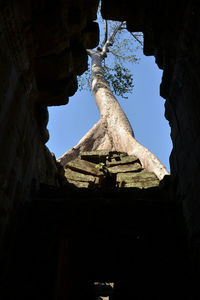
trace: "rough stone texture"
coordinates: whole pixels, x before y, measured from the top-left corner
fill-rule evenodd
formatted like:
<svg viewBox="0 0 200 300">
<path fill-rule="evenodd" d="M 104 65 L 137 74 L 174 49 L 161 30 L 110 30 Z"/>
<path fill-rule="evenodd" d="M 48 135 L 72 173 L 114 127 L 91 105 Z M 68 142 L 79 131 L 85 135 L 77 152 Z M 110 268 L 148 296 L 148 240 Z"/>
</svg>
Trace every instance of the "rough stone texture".
<svg viewBox="0 0 200 300">
<path fill-rule="evenodd" d="M 103 177 L 104 177 L 102 171 L 100 171 L 97 167 L 96 169 L 96 164 L 91 162 L 91 161 L 92 160 L 88 161 L 78 158 L 72 161 L 71 161 L 66 165 L 65 170 L 65 177 L 67 180 L 66 182 L 71 184 L 79 188 L 92 188 L 97 187 L 102 185 Z M 62 184 L 65 184 L 64 180 Z"/>
<path fill-rule="evenodd" d="M 143 172 L 135 173 L 118 173 L 117 175 L 117 179 L 116 179 L 119 184 L 119 187 L 132 187 L 143 188 L 147 188 L 160 185 L 159 184 L 159 181 L 155 174 L 150 172 L 146 172 L 142 171 Z"/>
<path fill-rule="evenodd" d="M 93 21 L 96 17 L 98 2 L 89 0 L 83 1 L 53 1 L 25 0 L 20 1 L 10 0 L 0 2 L 0 110 L 0 133 L 1 145 L 0 154 L 1 158 L 0 165 L 0 237 L 4 232 L 11 210 L 25 200 L 42 183 L 47 183 L 53 185 L 59 185 L 61 169 L 44 144 L 48 141 L 49 135 L 46 126 L 48 122 L 48 114 L 47 105 L 60 105 L 68 102 L 68 97 L 74 94 L 77 89 L 77 83 L 76 76 L 82 74 L 87 68 L 87 56 L 85 47 L 93 47 L 98 44 L 99 34 L 98 25 Z"/>
<path fill-rule="evenodd" d="M 82 153 L 80 157 L 74 160 L 69 162 L 65 167 L 65 173 L 66 183 L 69 183 L 79 188 L 114 188 L 118 187 L 147 188 L 155 186 L 158 186 L 160 182 L 154 173 L 147 172 L 143 169 L 139 160 L 134 155 L 128 156 L 126 153 L 122 152 L 103 150 L 98 150 L 94 151 L 90 151 Z"/>
<path fill-rule="evenodd" d="M 65 177 L 69 179 L 76 180 L 92 182 L 94 182 L 97 177 L 89 175 L 87 175 L 83 173 L 76 171 L 71 170 L 70 168 L 66 168 L 65 171 Z"/>
<path fill-rule="evenodd" d="M 200 138 L 199 134 L 200 120 L 200 106 L 199 102 L 200 94 L 199 84 L 200 80 L 200 23 L 199 19 L 200 9 L 200 5 L 198 1 L 188 0 L 182 1 L 180 6 L 178 2 L 170 1 L 147 1 L 135 2 L 127 0 L 121 1 L 109 0 L 111 1 L 103 0 L 102 11 L 103 17 L 115 20 L 126 20 L 128 30 L 133 31 L 142 31 L 144 34 L 144 55 L 155 55 L 155 60 L 159 68 L 163 69 L 163 75 L 160 87 L 160 93 L 162 97 L 166 99 L 165 107 L 166 109 L 165 116 L 169 121 L 171 128 L 171 136 L 173 143 L 173 148 L 170 159 L 171 172 L 176 186 L 177 198 L 182 204 L 184 213 L 186 220 L 191 243 L 191 248 L 194 249 L 194 269 L 198 269 L 198 273 L 200 276 L 200 249 L 199 245 L 200 237 L 200 205 L 199 203 L 200 187 L 199 183 L 200 179 Z"/>
<path fill-rule="evenodd" d="M 98 163 L 103 162 L 104 164 L 107 160 L 109 162 L 111 160 L 110 155 L 112 155 L 113 160 L 115 156 L 115 155 L 119 158 L 118 156 L 120 155 L 120 157 L 125 156 L 127 156 L 127 153 L 120 153 L 116 151 L 112 152 L 109 150 L 98 150 L 96 151 L 90 151 L 82 152 L 81 155 L 81 159 L 88 160 L 86 161 L 91 161 L 98 164 Z"/>
<path fill-rule="evenodd" d="M 123 164 L 113 166 L 108 168 L 108 171 L 112 174 L 114 174 L 122 172 L 134 172 L 138 171 L 136 172 L 143 170 L 143 169 L 140 163 L 136 163 L 132 164 L 125 164 L 121 165 Z"/>
<path fill-rule="evenodd" d="M 74 159 L 76 160 L 71 161 L 67 164 L 66 168 L 69 168 L 76 171 L 81 171 L 83 173 L 92 175 L 99 176 L 102 174 L 96 167 L 95 163 L 94 163 L 79 159 Z"/>
<path fill-rule="evenodd" d="M 108 167 L 110 167 L 118 165 L 118 166 L 121 165 L 134 163 L 139 162 L 138 158 L 137 157 L 133 155 L 129 155 L 123 156 L 120 155 L 120 159 L 117 160 L 117 156 L 116 158 L 114 157 L 110 160 L 112 161 L 107 161 L 106 163 Z"/>
</svg>

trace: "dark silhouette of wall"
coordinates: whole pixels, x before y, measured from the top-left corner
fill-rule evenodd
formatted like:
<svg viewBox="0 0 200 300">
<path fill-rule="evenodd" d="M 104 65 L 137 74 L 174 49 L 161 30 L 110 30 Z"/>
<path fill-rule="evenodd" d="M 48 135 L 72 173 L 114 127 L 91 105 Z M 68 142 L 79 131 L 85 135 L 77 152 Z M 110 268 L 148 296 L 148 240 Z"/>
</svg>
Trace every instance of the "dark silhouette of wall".
<svg viewBox="0 0 200 300">
<path fill-rule="evenodd" d="M 172 1 L 143 1 L 135 3 L 128 1 L 114 1 L 103 1 L 102 10 L 103 17 L 118 20 L 126 20 L 128 30 L 133 31 L 143 31 L 144 35 L 144 55 L 155 55 L 155 61 L 160 68 L 163 69 L 163 75 L 160 87 L 160 93 L 162 97 L 166 99 L 165 109 L 166 107 L 165 115 L 169 122 L 171 129 L 171 136 L 173 144 L 173 148 L 170 159 L 171 175 L 177 187 L 176 197 L 182 204 L 192 248 L 194 252 L 194 266 L 199 265 L 198 261 L 199 253 L 200 224 L 199 219 L 200 212 L 199 199 L 200 195 L 198 182 L 200 178 L 199 164 L 200 158 L 199 154 L 200 142 L 199 134 L 200 122 L 199 113 L 200 109 L 199 102 L 199 80 L 200 82 L 199 61 L 200 57 L 199 18 L 200 4 L 196 1 L 182 1 L 181 5 Z"/>
</svg>

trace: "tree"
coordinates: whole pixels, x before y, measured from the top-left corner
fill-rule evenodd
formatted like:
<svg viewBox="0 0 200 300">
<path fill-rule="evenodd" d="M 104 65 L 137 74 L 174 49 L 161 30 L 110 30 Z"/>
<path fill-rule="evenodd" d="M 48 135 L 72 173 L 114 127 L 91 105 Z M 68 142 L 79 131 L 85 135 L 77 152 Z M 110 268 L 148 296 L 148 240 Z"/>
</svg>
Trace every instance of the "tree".
<svg viewBox="0 0 200 300">
<path fill-rule="evenodd" d="M 154 154 L 153 154 L 146 148 L 136 141 L 132 128 L 126 116 L 114 95 L 112 90 L 117 94 L 123 96 L 133 88 L 133 80 L 132 76 L 122 64 L 125 59 L 136 61 L 137 59 L 134 55 L 130 56 L 120 56 L 119 51 L 110 50 L 116 41 L 116 36 L 123 33 L 125 22 L 117 22 L 112 28 L 110 35 L 108 33 L 108 22 L 105 20 L 105 29 L 103 43 L 96 50 L 88 49 L 87 52 L 91 59 L 92 70 L 91 83 L 91 89 L 100 113 L 100 119 L 79 142 L 78 144 L 66 152 L 63 156 L 58 159 L 60 163 L 64 166 L 71 160 L 79 156 L 81 152 L 95 150 L 114 150 L 126 152 L 130 155 L 134 155 L 139 158 L 145 170 L 155 173 L 159 179 L 162 179 L 164 175 L 168 174 L 167 170 Z M 116 60 L 113 68 L 108 68 L 105 63 L 108 53 L 110 52 L 115 55 Z M 135 39 L 141 44 L 140 38 L 135 34 L 132 34 Z M 111 88 L 106 80 L 106 79 L 111 83 Z M 128 44 L 124 43 L 125 47 Z"/>
</svg>

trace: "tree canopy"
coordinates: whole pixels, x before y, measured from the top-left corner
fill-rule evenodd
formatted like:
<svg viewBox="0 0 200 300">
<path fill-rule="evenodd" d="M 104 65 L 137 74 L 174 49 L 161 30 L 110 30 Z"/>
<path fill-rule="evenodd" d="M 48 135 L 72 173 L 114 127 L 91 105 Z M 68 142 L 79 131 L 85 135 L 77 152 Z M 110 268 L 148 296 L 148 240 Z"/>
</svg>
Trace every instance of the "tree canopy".
<svg viewBox="0 0 200 300">
<path fill-rule="evenodd" d="M 115 31 L 113 42 L 108 45 L 106 55 L 102 63 L 105 78 L 108 83 L 110 88 L 115 95 L 127 99 L 127 94 L 133 92 L 134 84 L 134 79 L 132 74 L 129 69 L 130 63 L 139 63 L 139 58 L 137 55 L 137 50 L 142 47 L 143 43 L 143 37 L 142 33 L 131 33 L 126 30 L 126 23 L 122 22 L 103 20 L 99 9 L 98 15 L 98 19 L 100 30 L 100 41 L 98 47 L 93 51 L 101 51 L 104 46 L 108 40 Z M 79 86 L 80 90 L 85 89 L 91 89 L 91 69 L 89 65 L 89 68 L 83 75 L 79 77 Z"/>
</svg>

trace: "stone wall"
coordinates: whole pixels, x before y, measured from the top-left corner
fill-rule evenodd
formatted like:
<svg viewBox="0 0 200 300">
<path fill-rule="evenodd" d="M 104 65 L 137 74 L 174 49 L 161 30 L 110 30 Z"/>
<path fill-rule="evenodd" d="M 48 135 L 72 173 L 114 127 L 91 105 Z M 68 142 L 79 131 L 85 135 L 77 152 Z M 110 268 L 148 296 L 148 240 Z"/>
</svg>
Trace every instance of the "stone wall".
<svg viewBox="0 0 200 300">
<path fill-rule="evenodd" d="M 68 103 L 68 97 L 74 94 L 77 89 L 77 83 L 76 76 L 82 74 L 87 68 L 87 55 L 84 47 L 95 47 L 98 43 L 98 25 L 93 21 L 96 17 L 98 1 L 44 1 L 27 0 L 21 1 L 9 0 L 11 1 L 0 1 L 0 109 L 0 132 L 1 144 L 0 153 L 1 157 L 0 164 L 0 236 L 4 231 L 11 211 L 27 198 L 30 193 L 38 188 L 40 183 L 45 183 L 53 185 L 59 185 L 59 172 L 54 158 L 45 145 L 48 140 L 49 136 L 46 126 L 48 122 L 48 114 L 47 105 L 59 105 Z"/>
<path fill-rule="evenodd" d="M 186 220 L 191 243 L 191 247 L 194 251 L 195 265 L 198 265 L 197 257 L 199 257 L 200 229 L 200 203 L 199 199 L 200 191 L 200 187 L 199 183 L 200 179 L 200 136 L 199 132 L 200 124 L 200 91 L 199 87 L 200 77 L 200 24 L 199 20 L 200 4 L 196 1 L 182 1 L 181 5 L 173 1 L 145 1 L 134 3 L 131 1 L 103 1 L 102 12 L 104 17 L 117 20 L 127 20 L 127 28 L 131 31 L 144 31 L 144 55 L 154 55 L 156 64 L 163 70 L 163 75 L 160 90 L 161 96 L 166 99 L 165 105 L 166 109 L 165 116 L 169 121 L 171 128 L 171 136 L 173 143 L 173 148 L 170 159 L 171 173 L 177 188 L 177 199 L 183 203 L 183 210 Z"/>
<path fill-rule="evenodd" d="M 145 189 L 153 187 L 158 186 L 160 181 L 153 172 L 148 172 L 142 167 L 141 163 L 137 157 L 133 155 L 129 155 L 125 152 L 121 152 L 105 150 L 97 150 L 95 151 L 90 151 L 81 153 L 80 157 L 67 163 L 65 167 L 65 183 L 63 179 L 63 185 L 67 185 L 70 187 L 94 189 L 103 189 L 128 188 L 134 188 Z"/>
<path fill-rule="evenodd" d="M 177 175 L 178 183 L 178 195 L 183 203 L 183 209 L 190 237 L 193 254 L 194 265 L 199 267 L 200 247 L 200 184 L 200 134 L 199 130 L 200 126 L 200 91 L 199 87 L 200 77 L 200 24 L 199 19 L 200 7 L 198 2 L 191 1 L 186 10 L 184 16 L 184 21 L 182 30 L 180 33 L 176 50 L 176 56 L 171 73 L 170 80 L 163 77 L 162 85 L 166 92 L 163 96 L 167 98 L 166 105 L 166 117 L 169 121 L 171 128 L 171 135 L 173 143 L 173 150 L 170 159 L 172 172 Z M 170 68 L 166 68 L 167 73 Z M 161 93 L 162 96 L 162 88 Z"/>
</svg>

